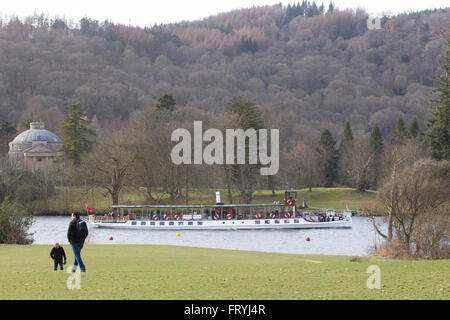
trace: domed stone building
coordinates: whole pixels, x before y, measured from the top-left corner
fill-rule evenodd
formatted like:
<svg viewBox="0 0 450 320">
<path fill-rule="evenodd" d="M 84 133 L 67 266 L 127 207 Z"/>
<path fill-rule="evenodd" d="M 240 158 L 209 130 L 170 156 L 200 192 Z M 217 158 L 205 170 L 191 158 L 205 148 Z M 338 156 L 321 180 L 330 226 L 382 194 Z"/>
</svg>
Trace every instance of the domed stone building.
<svg viewBox="0 0 450 320">
<path fill-rule="evenodd" d="M 33 172 L 40 171 L 45 171 L 53 165 L 53 162 L 58 154 L 58 149 L 62 143 L 61 139 L 53 133 L 45 129 L 44 123 L 40 122 L 30 122 L 30 129 L 23 132 L 16 136 L 9 144 L 9 153 L 10 159 L 23 163 L 24 168 Z"/>
</svg>

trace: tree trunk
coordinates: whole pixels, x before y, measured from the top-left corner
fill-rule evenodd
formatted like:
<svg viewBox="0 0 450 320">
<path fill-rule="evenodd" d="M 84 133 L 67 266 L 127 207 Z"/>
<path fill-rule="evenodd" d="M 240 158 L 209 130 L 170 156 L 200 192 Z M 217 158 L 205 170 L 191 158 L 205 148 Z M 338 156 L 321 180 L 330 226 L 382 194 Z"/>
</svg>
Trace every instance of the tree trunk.
<svg viewBox="0 0 450 320">
<path fill-rule="evenodd" d="M 226 181 L 228 193 L 229 203 L 232 204 L 233 202 L 232 194 L 231 192 L 231 188 L 230 175 L 228 167 L 225 164 L 224 167 L 226 177 Z"/>
<path fill-rule="evenodd" d="M 111 195 L 112 197 L 112 201 L 113 205 L 118 205 L 119 201 L 119 189 L 118 191 L 115 187 Z"/>
<path fill-rule="evenodd" d="M 393 224 L 392 209 L 389 210 L 388 219 L 388 232 L 387 239 L 388 241 L 392 240 L 393 236 Z"/>
<path fill-rule="evenodd" d="M 380 231 L 376 225 L 375 221 L 375 217 L 373 216 L 371 217 L 373 226 L 376 232 L 381 236 L 386 239 L 387 239 L 387 236 Z"/>
<path fill-rule="evenodd" d="M 188 205 L 189 201 L 189 175 L 188 168 L 186 165 L 185 172 L 185 204 Z"/>
</svg>

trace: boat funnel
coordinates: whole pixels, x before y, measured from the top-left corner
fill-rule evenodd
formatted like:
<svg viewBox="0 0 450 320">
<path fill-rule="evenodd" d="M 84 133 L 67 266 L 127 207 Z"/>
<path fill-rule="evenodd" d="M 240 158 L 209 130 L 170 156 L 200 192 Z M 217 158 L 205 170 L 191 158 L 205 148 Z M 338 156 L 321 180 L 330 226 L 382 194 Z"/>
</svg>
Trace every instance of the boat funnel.
<svg viewBox="0 0 450 320">
<path fill-rule="evenodd" d="M 216 191 L 216 204 L 222 203 L 221 202 L 220 191 Z"/>
</svg>

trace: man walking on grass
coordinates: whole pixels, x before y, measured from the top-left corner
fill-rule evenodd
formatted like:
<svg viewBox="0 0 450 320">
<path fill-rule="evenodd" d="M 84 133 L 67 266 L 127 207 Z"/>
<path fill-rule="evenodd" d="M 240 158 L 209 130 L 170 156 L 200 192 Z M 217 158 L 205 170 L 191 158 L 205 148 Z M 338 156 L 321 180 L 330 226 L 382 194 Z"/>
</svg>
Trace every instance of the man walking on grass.
<svg viewBox="0 0 450 320">
<path fill-rule="evenodd" d="M 82 260 L 81 255 L 81 250 L 84 246 L 84 242 L 88 234 L 87 222 L 81 220 L 78 212 L 74 212 L 76 213 L 72 213 L 72 220 L 69 225 L 68 232 L 67 237 L 68 235 L 68 240 L 72 248 L 75 260 L 74 264 L 72 268 L 72 272 L 75 272 L 78 265 L 80 266 L 81 272 L 86 272 L 86 268 Z"/>
</svg>

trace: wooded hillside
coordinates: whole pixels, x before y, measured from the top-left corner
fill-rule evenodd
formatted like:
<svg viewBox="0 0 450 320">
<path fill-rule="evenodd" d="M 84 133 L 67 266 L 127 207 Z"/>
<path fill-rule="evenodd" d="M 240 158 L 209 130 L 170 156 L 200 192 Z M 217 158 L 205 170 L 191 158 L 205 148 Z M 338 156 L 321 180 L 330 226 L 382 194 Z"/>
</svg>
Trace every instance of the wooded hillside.
<svg viewBox="0 0 450 320">
<path fill-rule="evenodd" d="M 415 115 L 423 132 L 433 75 L 437 70 L 446 41 L 439 31 L 449 23 L 449 10 L 433 10 L 382 18 L 382 30 L 368 30 L 366 12 L 299 5 L 286 7 L 279 5 L 237 10 L 198 21 L 142 28 L 97 21 L 87 18 L 75 23 L 61 19 L 38 15 L 24 19 L 11 18 L 0 22 L 0 117 L 9 121 L 20 130 L 28 120 L 37 117 L 46 122 L 49 129 L 54 131 L 70 103 L 81 103 L 100 126 L 105 126 L 117 118 L 128 119 L 133 111 L 155 106 L 158 97 L 166 93 L 174 94 L 178 108 L 195 107 L 210 112 L 222 112 L 231 99 L 242 95 L 263 106 L 272 127 L 280 126 L 282 138 L 297 140 L 308 131 L 317 137 L 327 127 L 335 137 L 340 137 L 345 121 L 350 121 L 354 135 L 368 133 L 376 122 L 384 138 L 389 139 L 399 115 L 409 124 Z"/>
</svg>

